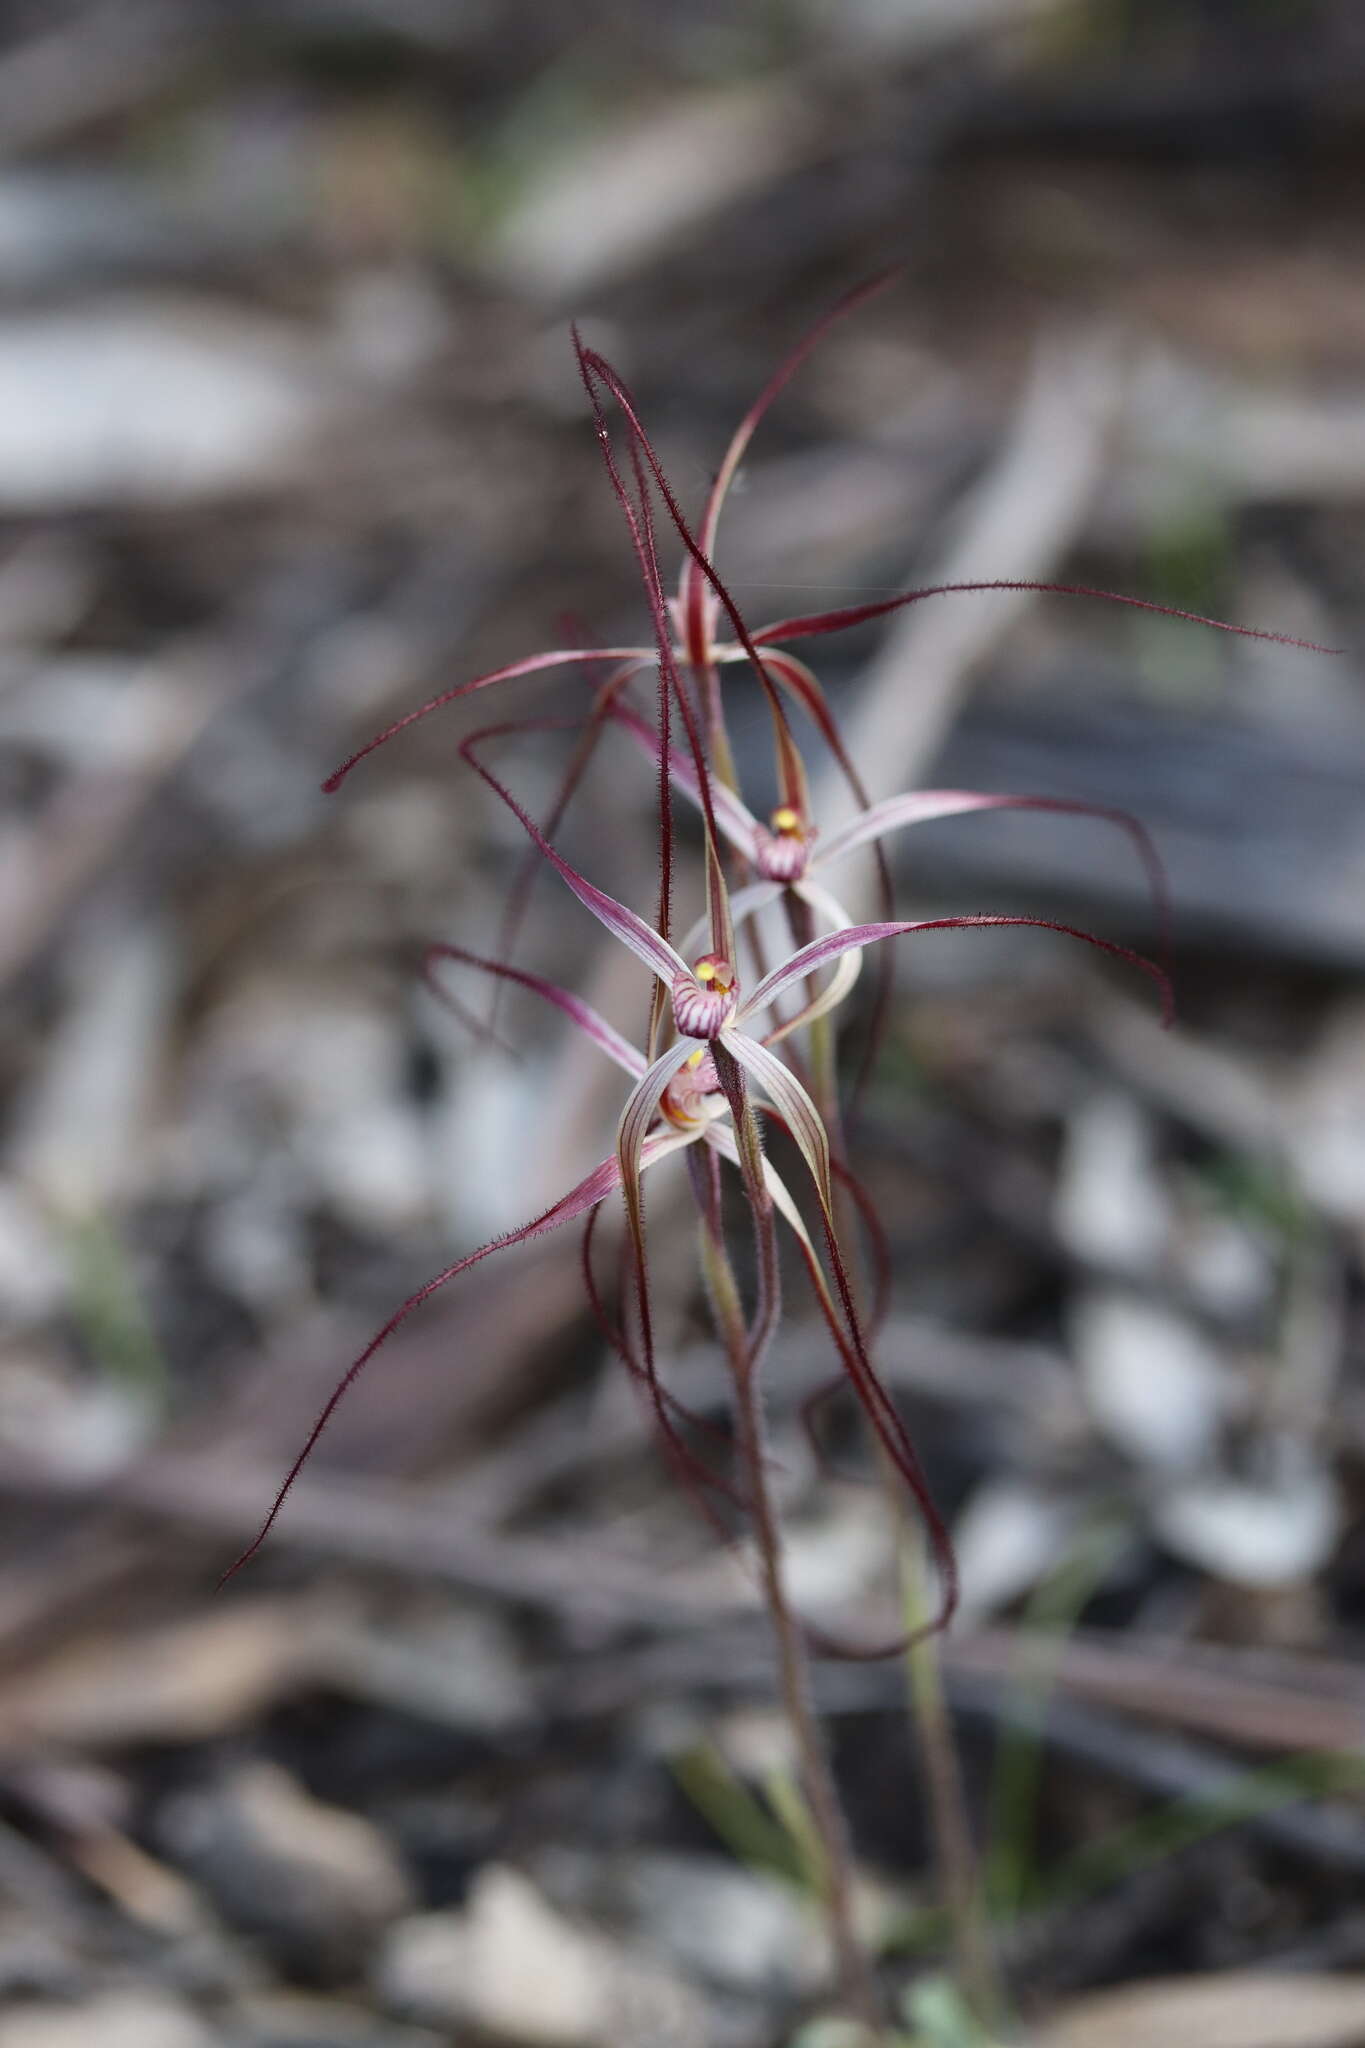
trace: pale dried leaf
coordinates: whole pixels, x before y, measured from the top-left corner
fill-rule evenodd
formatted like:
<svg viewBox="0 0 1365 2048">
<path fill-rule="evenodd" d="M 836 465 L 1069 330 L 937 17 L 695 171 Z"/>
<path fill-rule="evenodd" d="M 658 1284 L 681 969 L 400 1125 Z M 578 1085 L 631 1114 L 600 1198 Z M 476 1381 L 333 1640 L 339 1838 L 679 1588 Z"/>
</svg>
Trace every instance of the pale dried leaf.
<svg viewBox="0 0 1365 2048">
<path fill-rule="evenodd" d="M 1074 2003 L 1033 2034 L 1034 2048 L 1152 2048 L 1155 2043 L 1198 2044 L 1198 2048 L 1352 2048 L 1365 2043 L 1365 1975 L 1338 1976 L 1245 1971 L 1159 1981 L 1096 1994 Z"/>
<path fill-rule="evenodd" d="M 7 1678 L 0 1686 L 0 1735 L 5 1741 L 109 1745 L 168 1740 L 207 1740 L 243 1725 L 290 1690 L 316 1664 L 315 1639 L 291 1604 L 259 1602 L 218 1608 L 194 1620 L 85 1640 Z"/>
</svg>

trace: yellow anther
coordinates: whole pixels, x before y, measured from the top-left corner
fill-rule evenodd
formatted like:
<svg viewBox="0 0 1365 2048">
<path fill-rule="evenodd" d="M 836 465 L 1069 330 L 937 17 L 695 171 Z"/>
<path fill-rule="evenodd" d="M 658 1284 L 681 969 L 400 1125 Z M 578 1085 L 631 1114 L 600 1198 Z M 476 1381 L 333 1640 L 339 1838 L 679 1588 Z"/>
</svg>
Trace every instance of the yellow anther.
<svg viewBox="0 0 1365 2048">
<path fill-rule="evenodd" d="M 714 961 L 704 958 L 695 969 L 696 979 L 704 985 L 709 984 L 717 978 L 717 967 Z"/>
<path fill-rule="evenodd" d="M 794 833 L 800 829 L 800 816 L 794 808 L 785 805 L 777 808 L 771 815 L 771 828 L 780 833 Z"/>
<path fill-rule="evenodd" d="M 706 1049 L 704 1045 L 699 1045 L 696 1050 L 692 1053 L 684 1064 L 686 1069 L 694 1070 L 699 1067 L 705 1055 Z"/>
</svg>

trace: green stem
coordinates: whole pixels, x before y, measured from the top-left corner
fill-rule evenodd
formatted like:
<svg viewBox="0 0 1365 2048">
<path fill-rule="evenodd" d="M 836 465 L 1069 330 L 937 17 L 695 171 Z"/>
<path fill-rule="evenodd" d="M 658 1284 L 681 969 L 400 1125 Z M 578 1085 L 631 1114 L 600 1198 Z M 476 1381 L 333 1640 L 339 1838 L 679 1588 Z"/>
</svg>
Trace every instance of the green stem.
<svg viewBox="0 0 1365 2048">
<path fill-rule="evenodd" d="M 959 1756 L 944 1688 L 937 1638 L 926 1632 L 933 1610 L 927 1594 L 924 1548 L 916 1533 L 908 1525 L 901 1488 L 889 1464 L 883 1459 L 883 1482 L 897 1517 L 897 1548 L 903 1612 L 911 1640 L 904 1658 L 912 1717 L 919 1736 L 929 1792 L 931 1825 L 942 1900 L 949 1919 L 956 1975 L 977 2019 L 991 2029 L 999 2023 L 1003 2005 L 968 1817 Z"/>
</svg>

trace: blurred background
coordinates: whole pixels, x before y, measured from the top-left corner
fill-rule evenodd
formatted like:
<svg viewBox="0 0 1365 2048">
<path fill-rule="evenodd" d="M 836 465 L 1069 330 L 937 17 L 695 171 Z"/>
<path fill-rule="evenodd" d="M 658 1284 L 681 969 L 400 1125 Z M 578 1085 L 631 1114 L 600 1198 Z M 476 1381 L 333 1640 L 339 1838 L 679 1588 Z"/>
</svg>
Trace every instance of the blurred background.
<svg viewBox="0 0 1365 2048">
<path fill-rule="evenodd" d="M 439 2041 L 775 2048 L 815 2009 L 821 1959 L 765 1785 L 783 1760 L 763 1634 L 744 1580 L 672 1481 L 588 1316 L 568 1239 L 493 1261 L 405 1325 L 332 1428 L 263 1556 L 215 1598 L 334 1378 L 400 1298 L 453 1257 L 540 1209 L 609 1148 L 619 1094 L 547 1013 L 506 1003 L 515 1059 L 477 1046 L 419 985 L 426 941 L 490 950 L 521 848 L 455 750 L 474 723 L 582 710 L 573 670 L 532 679 L 404 733 L 328 800 L 320 780 L 374 729 L 441 688 L 547 645 L 644 640 L 649 624 L 571 360 L 571 317 L 632 382 L 684 505 L 696 511 L 734 423 L 784 353 L 844 290 L 889 263 L 897 281 L 827 338 L 762 427 L 723 521 L 718 558 L 753 624 L 954 576 L 1096 583 L 1346 649 L 1331 659 L 1078 599 L 951 596 L 811 647 L 875 795 L 925 781 L 1128 806 L 1153 830 L 1173 879 L 1179 1023 L 1163 1035 L 1141 979 L 1042 932 L 935 936 L 901 949 L 887 1046 L 850 1140 L 890 1237 L 896 1288 L 881 1356 L 960 1541 L 966 1611 L 943 1656 L 1012 1993 L 1031 2040 L 1064 2048 L 1212 2037 L 1254 2048 L 1365 2040 L 1362 1778 L 1365 1398 L 1365 745 L 1359 562 L 1365 531 L 1365 19 L 1352 0 L 663 0 L 554 7 L 458 0 L 9 0 L 0 20 L 0 949 L 4 1158 L 0 1170 L 0 2041 L 4 2048 L 430 2048 Z M 892 1986 L 920 2042 L 963 2045 L 933 1921 L 923 1787 L 894 1664 L 824 1664 L 819 1679 Z M 1132 851 L 1099 823 L 1029 814 L 927 827 L 894 847 L 902 915 L 988 907 L 1072 918 L 1133 946 L 1159 938 Z M 830 1369 L 796 1287 L 770 1379 L 796 1586 L 805 1608 L 856 1638 L 887 1619 L 884 1532 L 866 1486 L 817 1472 L 795 1411 Z M 610 749 L 561 840 L 596 881 L 647 909 L 654 884 L 648 778 Z M 720 1419 L 725 1397 L 692 1281 L 686 1206 L 661 1186 L 652 1210 L 667 1352 L 688 1401 Z M 640 1030 L 642 977 L 540 883 L 520 955 Z M 570 740 L 513 744 L 508 771 L 543 806 Z M 731 700 L 756 803 L 768 759 L 745 683 Z"/>
</svg>

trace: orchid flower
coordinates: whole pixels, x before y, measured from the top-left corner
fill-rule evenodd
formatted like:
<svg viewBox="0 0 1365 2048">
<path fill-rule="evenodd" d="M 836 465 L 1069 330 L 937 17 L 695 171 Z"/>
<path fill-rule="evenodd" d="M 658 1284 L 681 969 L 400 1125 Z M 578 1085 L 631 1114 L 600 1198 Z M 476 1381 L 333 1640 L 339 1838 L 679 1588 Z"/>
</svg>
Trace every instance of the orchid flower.
<svg viewBox="0 0 1365 2048">
<path fill-rule="evenodd" d="M 735 894 L 730 907 L 736 929 L 789 890 L 833 930 L 849 928 L 853 921 L 823 883 L 824 872 L 861 846 L 874 843 L 905 827 L 961 815 L 999 810 L 1036 810 L 1094 818 L 1117 827 L 1129 837 L 1144 868 L 1156 909 L 1163 942 L 1168 936 L 1169 917 L 1165 871 L 1147 829 L 1128 812 L 1075 800 L 1031 795 L 940 789 L 904 792 L 870 806 L 824 838 L 789 806 L 777 805 L 764 826 L 734 790 L 718 786 L 713 793 L 714 814 L 721 833 L 760 878 Z M 817 999 L 767 1037 L 769 1043 L 832 1009 L 847 996 L 859 971 L 860 955 L 856 950 L 843 954 L 837 972 Z M 651 759 L 658 760 L 657 737 L 623 693 L 608 708 L 612 721 L 624 728 Z M 670 781 L 695 804 L 700 800 L 692 765 L 675 752 L 670 756 Z"/>
<path fill-rule="evenodd" d="M 577 876 L 509 795 L 475 762 L 583 903 L 651 968 L 671 1005 L 677 1038 L 656 1054 L 657 1000 L 648 1058 L 630 1048 L 634 1088 L 622 1114 L 616 1152 L 543 1214 L 445 1269 L 405 1302 L 356 1361 L 327 1406 L 282 1489 L 272 1519 L 341 1395 L 384 1340 L 429 1295 L 493 1252 L 542 1234 L 589 1212 L 621 1186 L 641 1272 L 644 1256 L 640 1179 L 649 1166 L 700 1138 L 733 1160 L 742 1137 L 715 1102 L 733 1065 L 791 1128 L 817 1190 L 826 1237 L 831 1233 L 829 1138 L 800 1080 L 770 1047 L 798 1023 L 835 1006 L 850 990 L 864 946 L 923 929 L 1031 922 L 1071 933 L 1072 928 L 1043 919 L 995 917 L 880 922 L 855 927 L 823 885 L 823 867 L 911 821 L 1009 805 L 1085 810 L 1059 801 L 941 792 L 914 793 L 869 806 L 817 681 L 801 661 L 773 644 L 834 632 L 945 591 L 1025 587 L 984 583 L 930 586 L 876 602 L 783 620 L 750 632 L 710 559 L 725 498 L 751 437 L 771 404 L 830 325 L 883 286 L 881 277 L 849 294 L 807 335 L 760 393 L 727 448 L 694 538 L 643 426 L 633 398 L 610 364 L 575 340 L 614 491 L 626 514 L 655 625 L 655 644 L 559 649 L 532 654 L 453 686 L 394 722 L 346 759 L 323 786 L 332 792 L 374 748 L 442 706 L 509 680 L 571 665 L 613 665 L 598 700 L 605 718 L 637 675 L 653 667 L 660 675 L 658 761 L 663 871 L 657 929 Z M 726 781 L 729 752 L 715 672 L 744 660 L 753 668 L 774 715 L 781 800 L 764 828 Z M 676 950 L 669 939 L 669 790 L 676 785 L 701 807 L 707 822 L 708 951 Z M 734 915 L 746 920 L 784 887 L 803 899 L 829 929 L 741 996 L 734 967 Z M 803 767 L 787 726 L 784 696 L 809 713 L 863 808 L 859 817 L 820 843 L 809 815 Z M 663 597 L 649 499 L 652 484 L 683 544 L 685 559 L 677 599 Z M 826 963 L 836 970 L 819 996 L 795 1019 L 754 1028 L 784 990 Z M 609 394 L 627 421 L 636 494 L 633 502 L 613 457 L 598 392 Z M 719 866 L 720 836 L 741 853 L 760 879 L 730 900 Z M 1086 586 L 1051 583 L 1027 587 L 1108 598 L 1221 628 L 1223 622 Z M 670 745 L 669 724 L 675 707 L 686 729 L 688 759 Z M 1231 625 L 1222 629 L 1303 647 L 1287 636 Z M 768 1192 L 790 1222 L 796 1207 L 765 1178 Z M 1077 931 L 1073 935 L 1134 961 L 1125 950 Z M 734 638 L 719 638 L 723 618 Z"/>
<path fill-rule="evenodd" d="M 1163 970 L 1129 950 L 1053 920 L 1015 915 L 971 915 L 850 925 L 835 902 L 803 877 L 794 878 L 835 928 L 799 949 L 745 993 L 732 961 L 710 949 L 688 958 L 634 910 L 593 885 L 556 851 L 515 797 L 479 757 L 476 747 L 499 727 L 464 741 L 461 754 L 520 822 L 537 850 L 591 915 L 653 972 L 671 1011 L 673 1041 L 651 1061 L 578 996 L 532 973 L 449 946 L 433 947 L 430 960 L 449 959 L 522 986 L 557 1008 L 627 1074 L 633 1084 L 618 1119 L 615 1151 L 541 1214 L 449 1265 L 402 1302 L 342 1377 L 285 1478 L 262 1528 L 233 1571 L 259 1548 L 336 1407 L 383 1344 L 419 1305 L 481 1260 L 589 1214 L 619 1189 L 624 1201 L 638 1283 L 644 1346 L 642 1376 L 674 1452 L 681 1453 L 654 1365 L 648 1299 L 642 1178 L 661 1161 L 698 1143 L 743 1173 L 746 1163 L 725 1070 L 738 1070 L 792 1136 L 811 1180 L 834 1284 L 832 1292 L 798 1203 L 768 1159 L 758 1167 L 767 1199 L 788 1224 L 846 1371 L 875 1430 L 926 1513 L 945 1584 L 945 1612 L 955 1599 L 950 1550 L 906 1431 L 870 1362 L 836 1229 L 830 1144 L 823 1121 L 800 1079 L 771 1048 L 785 1027 L 761 1028 L 780 995 L 828 963 L 855 959 L 864 947 L 921 931 L 1025 924 L 1062 932 L 1141 968 L 1155 979 L 1170 1006 Z M 741 807 L 731 794 L 718 791 L 715 815 L 729 833 L 738 828 Z M 826 856 L 832 859 L 858 842 L 856 823 Z M 760 883 L 773 895 L 781 885 Z"/>
<path fill-rule="evenodd" d="M 633 1084 L 619 1118 L 614 1156 L 604 1161 L 541 1215 L 450 1265 L 406 1300 L 343 1376 L 291 1469 L 245 1562 L 264 1538 L 335 1408 L 379 1348 L 417 1306 L 483 1258 L 584 1216 L 619 1188 L 623 1195 L 638 1284 L 644 1355 L 642 1370 L 660 1420 L 675 1445 L 653 1359 L 642 1182 L 646 1170 L 697 1142 L 744 1172 L 740 1102 L 725 1081 L 737 1069 L 791 1134 L 811 1179 L 838 1300 L 837 1308 L 799 1207 L 766 1157 L 758 1167 L 766 1197 L 789 1224 L 853 1389 L 893 1461 L 925 1511 L 945 1584 L 945 1619 L 955 1599 L 951 1552 L 905 1429 L 871 1364 L 837 1235 L 830 1143 L 823 1121 L 802 1082 L 771 1048 L 784 1028 L 761 1029 L 763 1019 L 783 992 L 829 962 L 856 960 L 863 947 L 919 931 L 1027 924 L 1060 931 L 1137 965 L 1155 977 L 1168 1001 L 1163 971 L 1123 948 L 1052 920 L 1021 916 L 975 915 L 851 925 L 831 898 L 806 881 L 813 905 L 832 919 L 835 929 L 798 950 L 745 994 L 732 961 L 709 949 L 689 959 L 629 907 L 592 885 L 554 849 L 515 797 L 477 755 L 481 733 L 463 742 L 462 755 L 521 823 L 538 851 L 584 907 L 653 972 L 671 1006 L 674 1040 L 651 1061 L 580 998 L 533 974 L 447 946 L 433 952 L 526 987 L 561 1011 L 627 1073 Z M 734 826 L 737 802 L 726 794 L 715 813 Z"/>
</svg>

